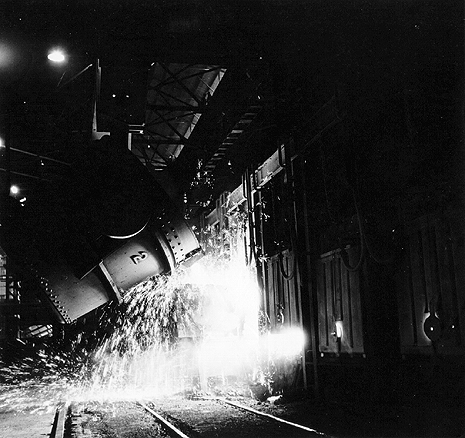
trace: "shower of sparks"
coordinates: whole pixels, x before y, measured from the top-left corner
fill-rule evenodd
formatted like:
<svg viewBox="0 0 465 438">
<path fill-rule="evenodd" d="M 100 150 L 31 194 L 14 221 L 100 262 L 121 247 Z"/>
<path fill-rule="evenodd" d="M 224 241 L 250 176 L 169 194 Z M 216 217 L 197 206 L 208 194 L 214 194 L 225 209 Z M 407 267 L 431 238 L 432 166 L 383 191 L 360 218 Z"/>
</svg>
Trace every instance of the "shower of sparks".
<svg viewBox="0 0 465 438">
<path fill-rule="evenodd" d="M 250 395 L 250 384 L 268 384 L 273 378 L 269 365 L 276 339 L 263 335 L 259 321 L 259 290 L 254 269 L 244 262 L 245 246 L 243 237 L 244 227 L 239 224 L 228 236 L 223 235 L 220 245 L 216 236 L 208 243 L 206 255 L 189 268 L 180 267 L 170 274 L 151 278 L 122 293 L 123 301 L 118 308 L 101 316 L 101 333 L 108 333 L 93 350 L 83 349 L 79 342 L 70 346 L 68 353 L 39 351 L 32 356 L 8 364 L 0 362 L 0 412 L 10 410 L 34 412 L 52 410 L 58 402 L 86 400 L 101 401 L 146 399 L 181 393 L 189 395 L 202 393 Z M 289 349 L 291 345 L 287 339 L 281 338 L 281 347 Z M 257 366 L 264 357 L 268 359 L 268 366 Z"/>
<path fill-rule="evenodd" d="M 102 344 L 93 357 L 94 364 L 91 381 L 85 392 L 86 397 L 152 397 L 184 392 L 196 393 L 209 391 L 220 382 L 224 386 L 233 375 L 236 386 L 239 378 L 245 382 L 252 369 L 257 342 L 258 289 L 252 273 L 248 267 L 231 258 L 230 254 L 220 257 L 216 254 L 206 256 L 189 269 L 180 269 L 168 276 L 149 279 L 128 291 L 124 296 L 124 309 L 111 336 Z"/>
<path fill-rule="evenodd" d="M 179 366 L 179 331 L 189 330 L 196 334 L 200 329 L 193 318 L 199 305 L 199 292 L 193 285 L 180 283 L 181 269 L 171 275 L 152 278 L 134 287 L 124 294 L 122 309 L 113 332 L 96 351 L 93 357 L 94 364 L 88 390 L 96 397 L 120 397 L 140 397 L 146 394 L 158 394 L 167 392 L 168 380 Z"/>
<path fill-rule="evenodd" d="M 31 351 L 29 356 L 7 361 L 0 360 L 0 413 L 14 412 L 45 413 L 50 413 L 54 411 L 58 402 L 68 399 L 71 393 L 80 392 L 75 383 L 85 379 L 85 370 L 82 364 L 86 362 L 86 354 L 72 354 L 54 352 L 52 347 L 47 353 L 44 349 Z"/>
</svg>

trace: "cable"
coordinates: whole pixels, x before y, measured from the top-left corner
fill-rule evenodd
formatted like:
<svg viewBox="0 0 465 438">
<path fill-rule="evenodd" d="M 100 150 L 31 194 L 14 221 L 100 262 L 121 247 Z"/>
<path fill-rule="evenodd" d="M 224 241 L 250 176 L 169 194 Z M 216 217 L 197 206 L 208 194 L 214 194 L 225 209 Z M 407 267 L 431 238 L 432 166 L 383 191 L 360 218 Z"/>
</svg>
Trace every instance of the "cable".
<svg viewBox="0 0 465 438">
<path fill-rule="evenodd" d="M 352 191 L 358 222 L 359 228 L 360 246 L 361 250 L 360 253 L 360 257 L 357 263 L 354 267 L 350 266 L 349 257 L 347 252 L 345 248 L 341 248 L 341 258 L 346 269 L 351 272 L 354 272 L 360 269 L 365 257 L 365 251 L 364 236 L 362 224 L 362 220 L 356 199 L 355 191 L 352 187 Z"/>
<path fill-rule="evenodd" d="M 393 262 L 396 256 L 393 255 L 385 259 L 379 258 L 375 253 L 370 243 L 364 228 L 363 219 L 358 204 L 356 196 L 355 189 L 351 187 L 359 228 L 360 244 L 361 250 L 360 257 L 355 267 L 350 266 L 347 251 L 343 248 L 341 248 L 341 258 L 343 262 L 346 269 L 352 272 L 357 271 L 361 266 L 367 251 L 370 256 L 376 263 L 384 265 L 389 264 Z"/>
<path fill-rule="evenodd" d="M 286 211 L 288 212 L 292 209 L 292 217 L 286 217 L 288 223 L 290 244 L 289 252 L 292 253 L 294 258 L 292 266 L 292 272 L 285 273 L 283 260 L 285 259 L 281 251 L 279 255 L 279 264 L 281 273 L 284 278 L 289 281 L 295 276 L 297 269 L 297 236 L 296 225 L 297 221 L 295 209 L 295 202 L 294 179 L 290 148 L 290 141 L 285 143 L 284 144 L 284 163 L 281 156 L 281 146 L 278 150 L 279 154 L 279 160 L 281 165 L 284 169 L 285 177 L 285 186 L 290 194 L 290 196 L 285 196 L 287 206 Z"/>
<path fill-rule="evenodd" d="M 295 270 L 296 266 L 295 260 L 293 261 L 292 266 L 292 270 L 289 268 L 290 273 L 286 273 L 285 270 L 283 260 L 284 260 L 284 256 L 282 252 L 280 252 L 278 257 L 279 263 L 280 271 L 284 279 L 289 280 L 290 280 L 294 277 L 296 269 Z"/>
<path fill-rule="evenodd" d="M 258 260 L 256 250 L 255 239 L 254 234 L 255 228 L 253 214 L 253 208 L 254 210 L 253 201 L 253 197 L 251 184 L 250 177 L 250 170 L 251 169 L 247 168 L 243 180 L 243 191 L 245 187 L 245 190 L 244 194 L 247 202 L 247 209 L 249 226 L 250 252 L 249 263 L 251 262 L 253 257 L 256 261 Z"/>
</svg>

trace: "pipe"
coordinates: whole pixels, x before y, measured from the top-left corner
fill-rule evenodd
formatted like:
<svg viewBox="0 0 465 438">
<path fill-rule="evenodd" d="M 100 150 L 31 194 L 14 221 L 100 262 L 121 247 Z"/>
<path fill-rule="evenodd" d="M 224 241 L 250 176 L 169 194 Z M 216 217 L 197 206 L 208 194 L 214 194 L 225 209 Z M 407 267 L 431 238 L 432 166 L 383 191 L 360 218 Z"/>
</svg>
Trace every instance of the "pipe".
<svg viewBox="0 0 465 438">
<path fill-rule="evenodd" d="M 304 222 L 306 270 L 308 277 L 309 313 L 310 319 L 310 336 L 311 344 L 312 364 L 314 384 L 314 394 L 318 397 L 320 390 L 319 385 L 318 362 L 317 348 L 318 342 L 317 338 L 318 334 L 318 319 L 316 313 L 316 311 L 314 291 L 311 281 L 312 275 L 310 254 L 311 254 L 308 212 L 308 197 L 306 179 L 305 174 L 304 163 L 302 160 L 301 165 L 301 175 L 303 210 Z"/>
</svg>

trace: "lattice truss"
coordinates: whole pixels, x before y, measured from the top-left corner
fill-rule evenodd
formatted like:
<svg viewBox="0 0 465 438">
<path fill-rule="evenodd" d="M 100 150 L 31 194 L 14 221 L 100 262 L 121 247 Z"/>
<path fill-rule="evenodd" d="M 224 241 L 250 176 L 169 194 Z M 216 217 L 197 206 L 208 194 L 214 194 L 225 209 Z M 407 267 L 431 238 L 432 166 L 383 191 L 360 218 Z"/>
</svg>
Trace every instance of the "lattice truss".
<svg viewBox="0 0 465 438">
<path fill-rule="evenodd" d="M 133 153 L 146 165 L 150 165 L 159 170 L 164 168 L 178 157 L 184 147 L 190 145 L 189 138 L 201 116 L 207 109 L 209 102 L 226 71 L 225 69 L 218 66 L 182 64 L 165 64 L 161 62 L 156 62 L 152 66 L 149 76 L 144 125 L 131 125 L 130 130 L 130 147 Z"/>
</svg>

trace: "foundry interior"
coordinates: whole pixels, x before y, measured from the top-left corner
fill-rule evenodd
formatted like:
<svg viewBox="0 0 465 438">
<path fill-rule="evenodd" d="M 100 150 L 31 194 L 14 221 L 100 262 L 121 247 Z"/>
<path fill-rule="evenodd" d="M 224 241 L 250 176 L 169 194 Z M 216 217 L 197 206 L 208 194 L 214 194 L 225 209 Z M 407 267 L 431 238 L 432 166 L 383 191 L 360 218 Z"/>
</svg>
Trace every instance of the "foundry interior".
<svg viewBox="0 0 465 438">
<path fill-rule="evenodd" d="M 264 402 L 306 399 L 332 410 L 340 406 L 375 407 L 399 415 L 405 405 L 421 413 L 422 422 L 447 422 L 452 437 L 464 434 L 465 271 L 463 189 L 464 58 L 463 5 L 460 1 L 363 0 L 133 1 L 43 1 L 2 1 L 0 44 L 0 349 L 0 384 L 5 385 L 67 373 L 87 382 L 96 395 L 105 391 L 202 394 L 238 394 Z"/>
</svg>

